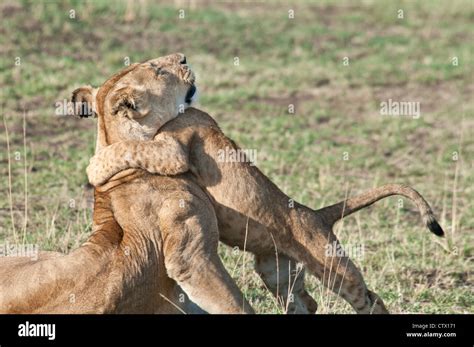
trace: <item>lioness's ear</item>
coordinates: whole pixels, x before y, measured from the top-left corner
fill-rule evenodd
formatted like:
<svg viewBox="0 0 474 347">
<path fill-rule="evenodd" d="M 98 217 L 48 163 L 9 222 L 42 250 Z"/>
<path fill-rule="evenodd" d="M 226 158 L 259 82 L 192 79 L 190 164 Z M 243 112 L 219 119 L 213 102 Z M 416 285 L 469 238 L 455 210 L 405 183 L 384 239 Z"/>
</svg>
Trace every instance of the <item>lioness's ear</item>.
<svg viewBox="0 0 474 347">
<path fill-rule="evenodd" d="M 83 86 L 73 91 L 71 99 L 73 106 L 73 115 L 83 118 L 86 117 L 97 117 L 96 105 L 95 101 L 96 99 L 97 89 L 90 86 Z"/>
<path fill-rule="evenodd" d="M 140 89 L 128 86 L 122 88 L 115 91 L 110 100 L 110 103 L 113 115 L 121 114 L 129 118 L 133 119 L 142 118 L 146 116 L 150 111 L 150 102 L 149 95 L 145 89 Z"/>
</svg>

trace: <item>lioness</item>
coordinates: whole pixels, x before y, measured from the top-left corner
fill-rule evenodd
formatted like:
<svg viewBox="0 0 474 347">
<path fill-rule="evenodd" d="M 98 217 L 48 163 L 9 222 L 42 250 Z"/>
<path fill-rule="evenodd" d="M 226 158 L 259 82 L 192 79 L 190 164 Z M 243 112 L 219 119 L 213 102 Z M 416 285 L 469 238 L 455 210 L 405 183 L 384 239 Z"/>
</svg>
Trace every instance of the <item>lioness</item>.
<svg viewBox="0 0 474 347">
<path fill-rule="evenodd" d="M 164 262 L 164 257 L 173 258 L 173 249 L 163 249 L 162 233 L 157 232 L 157 217 L 151 216 L 144 220 L 140 214 L 148 199 L 153 199 L 153 203 L 158 209 L 175 196 L 180 194 L 185 198 L 192 192 L 200 195 L 203 200 L 207 198 L 198 186 L 190 184 L 186 186 L 178 179 L 142 173 L 138 173 L 133 177 L 111 179 L 115 188 L 102 192 L 96 191 L 92 230 L 92 234 L 83 245 L 67 254 L 52 252 L 40 252 L 37 258 L 23 257 L 0 257 L 0 313 L 62 313 L 161 313 L 196 312 L 196 309 L 189 300 L 179 300 L 184 294 L 173 279 L 168 276 Z M 138 196 L 132 204 L 127 198 L 133 191 L 139 191 L 141 187 L 146 187 L 148 195 Z M 205 217 L 212 221 L 213 214 Z M 150 180 L 154 187 L 150 189 Z M 115 218 L 114 213 L 120 218 Z"/>
<path fill-rule="evenodd" d="M 183 295 L 182 288 L 202 309 L 212 313 L 249 313 L 253 311 L 225 269 L 217 254 L 218 231 L 216 218 L 210 199 L 194 181 L 193 176 L 189 173 L 173 177 L 153 175 L 141 170 L 134 172 L 120 173 L 95 192 L 93 224 L 93 233 L 83 245 L 69 254 L 42 253 L 36 261 L 25 258 L 0 258 L 0 312 L 5 313 L 171 313 L 179 311 L 196 312 L 195 306 Z M 159 60 L 160 64 L 184 73 L 179 76 L 173 91 L 166 89 L 173 98 L 173 102 L 186 99 L 190 89 L 189 75 L 182 63 L 182 56 L 175 55 Z M 99 121 L 99 145 L 107 144 L 108 124 Z M 144 69 L 135 68 L 134 78 L 148 77 L 146 68 L 155 61 L 150 61 L 143 65 Z M 162 79 L 154 78 L 147 87 L 155 86 L 154 91 L 158 93 Z M 98 99 L 108 89 L 102 89 L 97 94 Z M 115 85 L 112 80 L 102 86 Z"/>
<path fill-rule="evenodd" d="M 153 173 L 169 173 L 176 169 L 175 158 L 183 171 L 188 168 L 213 199 L 214 205 L 219 223 L 219 238 L 228 244 L 245 248 L 257 255 L 257 266 L 266 269 L 261 277 L 269 283 L 273 282 L 271 268 L 276 268 L 271 256 L 276 246 L 277 251 L 301 262 L 327 286 L 343 297 L 359 313 L 388 313 L 381 299 L 367 288 L 358 269 L 347 256 L 325 255 L 325 245 L 338 243 L 332 229 L 334 222 L 385 197 L 396 194 L 402 195 L 412 200 L 418 207 L 426 225 L 435 234 L 441 236 L 443 232 L 426 201 L 413 188 L 393 184 L 373 189 L 361 195 L 316 211 L 297 203 L 290 204 L 291 199 L 284 194 L 264 175 L 255 167 L 246 162 L 220 162 L 218 152 L 229 148 L 237 150 L 237 146 L 222 133 L 213 119 L 201 111 L 190 108 L 181 116 L 168 122 L 162 128 L 154 109 L 160 109 L 161 103 L 149 96 L 154 94 L 142 86 L 143 80 L 136 79 L 133 67 L 114 81 L 118 85 L 123 77 L 131 91 L 124 97 L 116 96 L 119 86 L 111 86 L 106 95 L 95 94 L 93 89 L 82 89 L 81 98 L 92 100 L 96 98 L 99 115 L 99 129 L 101 121 L 114 136 L 109 147 L 102 146 L 91 161 L 88 172 L 91 182 L 96 185 L 104 183 L 110 176 L 128 168 L 143 168 Z M 302 287 L 297 298 L 307 307 L 313 303 Z M 151 130 L 139 131 L 142 122 L 151 128 L 160 129 L 153 141 L 143 142 L 152 139 Z M 153 75 L 155 69 L 165 70 L 166 66 L 157 62 L 148 66 L 148 73 Z M 168 162 L 162 160 L 170 155 L 174 158 Z"/>
</svg>

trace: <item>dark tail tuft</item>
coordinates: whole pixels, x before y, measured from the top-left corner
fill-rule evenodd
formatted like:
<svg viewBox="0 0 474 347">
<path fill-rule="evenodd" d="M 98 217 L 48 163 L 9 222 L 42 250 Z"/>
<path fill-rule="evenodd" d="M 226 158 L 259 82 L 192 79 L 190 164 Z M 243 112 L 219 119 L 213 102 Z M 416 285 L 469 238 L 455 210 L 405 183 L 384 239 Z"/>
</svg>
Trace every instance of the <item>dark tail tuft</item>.
<svg viewBox="0 0 474 347">
<path fill-rule="evenodd" d="M 431 232 L 440 237 L 442 237 L 444 236 L 444 232 L 443 230 L 437 221 L 433 219 L 431 219 L 427 224 L 427 226 Z"/>
</svg>

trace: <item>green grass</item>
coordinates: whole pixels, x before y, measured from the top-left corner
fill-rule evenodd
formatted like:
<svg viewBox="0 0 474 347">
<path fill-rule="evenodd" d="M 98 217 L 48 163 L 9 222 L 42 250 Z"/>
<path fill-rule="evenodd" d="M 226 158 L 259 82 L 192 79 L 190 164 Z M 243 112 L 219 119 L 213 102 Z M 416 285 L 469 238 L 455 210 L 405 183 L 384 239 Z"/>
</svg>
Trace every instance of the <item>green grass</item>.
<svg viewBox="0 0 474 347">
<path fill-rule="evenodd" d="M 352 194 L 389 182 L 407 183 L 421 192 L 431 204 L 448 236 L 440 241 L 425 230 L 413 206 L 407 200 L 401 209 L 395 196 L 346 219 L 335 231 L 344 245 L 364 245 L 364 257 L 356 260 L 370 288 L 381 295 L 391 312 L 448 313 L 474 313 L 473 279 L 474 181 L 473 168 L 474 140 L 472 36 L 473 7 L 469 1 L 408 1 L 399 3 L 384 1 L 356 5 L 348 1 L 298 2 L 292 5 L 256 3 L 185 7 L 185 19 L 178 19 L 179 8 L 148 4 L 146 9 L 133 8 L 133 17 L 125 2 L 20 2 L 1 5 L 0 65 L 1 113 L 8 127 L 10 149 L 8 153 L 4 124 L 0 133 L 0 242 L 14 242 L 12 218 L 17 234 L 45 249 L 66 252 L 82 243 L 91 232 L 91 212 L 87 204 L 85 167 L 95 148 L 95 122 L 55 116 L 54 103 L 68 97 L 73 89 L 84 84 L 98 85 L 122 67 L 127 56 L 134 62 L 178 51 L 184 51 L 197 74 L 201 95 L 200 107 L 217 119 L 223 131 L 244 148 L 258 149 L 258 167 L 291 197 L 315 209 L 341 200 L 349 188 Z M 253 272 L 252 257 L 243 265 L 241 254 L 223 246 L 220 251 L 226 265 L 258 312 L 283 312 Z M 322 289 L 318 281 L 307 275 L 308 286 L 320 305 L 320 312 L 342 313 L 353 312 L 344 302 Z M 380 102 L 390 99 L 401 101 L 421 102 L 421 118 L 380 116 Z M 11 160 L 11 204 L 9 199 L 8 154 Z M 25 109 L 26 135 L 25 147 L 23 141 L 23 114 Z M 25 150 L 26 154 L 27 200 L 25 205 Z M 288 8 L 295 9 L 295 19 L 288 19 Z M 288 114 L 288 104 L 295 105 L 296 114 Z M 399 8 L 403 8 L 405 19 L 396 18 Z M 453 151 L 461 153 L 458 161 L 451 160 Z M 69 19 L 69 10 L 76 10 L 76 19 Z M 459 66 L 453 66 L 452 57 L 458 57 Z M 15 66 L 15 57 L 21 57 L 21 66 Z M 240 57 L 240 66 L 234 66 L 234 57 Z M 349 57 L 349 66 L 343 66 L 343 57 Z M 346 151 L 350 160 L 342 160 Z"/>
</svg>

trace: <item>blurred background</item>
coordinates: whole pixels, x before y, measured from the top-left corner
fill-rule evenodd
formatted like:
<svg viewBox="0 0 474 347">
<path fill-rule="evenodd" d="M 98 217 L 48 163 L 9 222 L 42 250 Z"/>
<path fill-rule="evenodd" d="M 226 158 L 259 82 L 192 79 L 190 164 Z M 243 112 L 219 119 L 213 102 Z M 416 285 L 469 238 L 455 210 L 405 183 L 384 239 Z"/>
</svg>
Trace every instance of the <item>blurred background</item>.
<svg viewBox="0 0 474 347">
<path fill-rule="evenodd" d="M 56 116 L 54 104 L 68 98 L 74 89 L 85 84 L 98 86 L 125 65 L 175 52 L 184 52 L 196 73 L 201 96 L 198 106 L 216 119 L 223 131 L 243 148 L 257 150 L 257 166 L 289 196 L 315 209 L 372 187 L 388 183 L 407 183 L 423 194 L 433 208 L 448 236 L 438 240 L 425 229 L 414 205 L 395 196 L 348 218 L 335 231 L 346 248 L 363 247 L 362 255 L 355 259 L 371 289 L 380 294 L 391 312 L 450 313 L 474 313 L 473 268 L 474 188 L 473 37 L 473 1 L 353 1 L 243 2 L 178 1 L 162 3 L 142 1 L 3 1 L 0 5 L 0 76 L 2 121 L 0 135 L 0 243 L 33 243 L 44 249 L 66 252 L 80 245 L 91 232 L 91 206 L 85 169 L 95 149 L 95 120 Z M 228 269 L 259 313 L 284 313 L 284 305 L 276 302 L 253 272 L 252 257 L 242 257 L 242 252 L 222 246 L 220 251 Z M 318 281 L 308 277 L 308 287 L 320 306 L 320 313 L 352 313 L 351 308 L 321 287 Z M 419 102 L 420 117 L 381 115 L 381 104 L 387 100 Z"/>
</svg>

